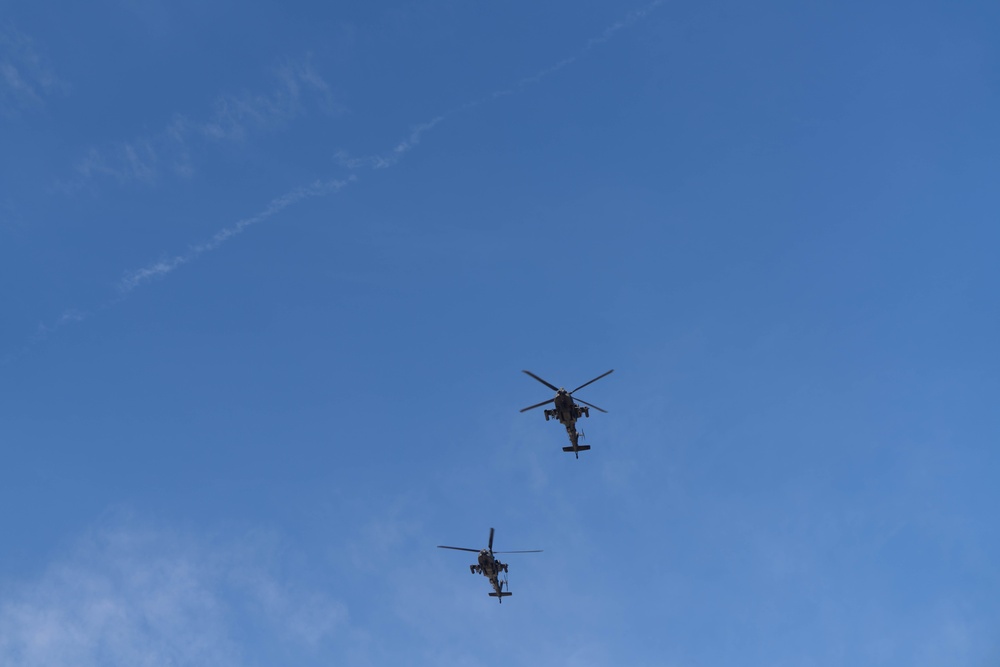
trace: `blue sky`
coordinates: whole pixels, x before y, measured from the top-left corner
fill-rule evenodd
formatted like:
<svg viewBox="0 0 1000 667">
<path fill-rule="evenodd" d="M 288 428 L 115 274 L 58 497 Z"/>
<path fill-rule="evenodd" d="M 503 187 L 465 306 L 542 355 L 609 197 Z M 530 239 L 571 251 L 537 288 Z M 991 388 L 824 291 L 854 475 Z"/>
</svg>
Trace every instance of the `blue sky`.
<svg viewBox="0 0 1000 667">
<path fill-rule="evenodd" d="M 995 665 L 1000 658 L 1000 530 L 996 524 L 1000 380 L 997 256 L 1000 159 L 1000 9 L 993 3 L 608 2 L 184 2 L 105 0 L 83 5 L 6 2 L 0 14 L 0 535 L 0 663 L 11 666 L 528 665 Z M 580 393 L 608 411 L 584 422 L 592 450 L 573 460 L 560 426 L 518 409 L 549 397 L 523 370 L 571 388 L 612 367 L 617 372 Z M 512 597 L 500 607 L 467 568 L 472 555 L 436 550 L 438 543 L 482 547 L 493 525 L 499 549 L 545 549 L 543 554 L 509 557 Z"/>
</svg>

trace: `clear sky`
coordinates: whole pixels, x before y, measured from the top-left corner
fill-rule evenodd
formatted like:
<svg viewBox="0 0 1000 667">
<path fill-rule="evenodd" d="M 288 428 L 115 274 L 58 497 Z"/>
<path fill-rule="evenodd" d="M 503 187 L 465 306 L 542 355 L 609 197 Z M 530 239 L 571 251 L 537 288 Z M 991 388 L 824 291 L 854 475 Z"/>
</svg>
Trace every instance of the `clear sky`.
<svg viewBox="0 0 1000 667">
<path fill-rule="evenodd" d="M 1000 6 L 995 2 L 799 2 L 549 0 L 544 2 L 129 0 L 53 3 L 6 0 L 0 6 L 0 658 L 3 667 L 526 665 L 713 667 L 1000 665 L 1000 409 L 1000 278 Z M 522 369 L 571 388 L 613 367 L 615 373 L 579 393 L 607 411 L 582 422 L 592 449 L 574 460 L 560 425 L 517 410 L 551 396 Z M 509 558 L 511 598 L 499 606 L 468 568 L 475 555 L 436 549 L 436 544 L 483 547 L 493 526 L 498 549 L 544 549 Z"/>
</svg>

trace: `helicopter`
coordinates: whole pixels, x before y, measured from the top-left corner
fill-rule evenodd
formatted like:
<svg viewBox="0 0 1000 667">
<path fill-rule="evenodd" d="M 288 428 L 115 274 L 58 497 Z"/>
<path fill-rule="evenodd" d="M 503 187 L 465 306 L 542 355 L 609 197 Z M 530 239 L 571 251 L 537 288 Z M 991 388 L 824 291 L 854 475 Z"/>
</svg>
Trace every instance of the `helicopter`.
<svg viewBox="0 0 1000 667">
<path fill-rule="evenodd" d="M 503 597 L 511 596 L 507 580 L 508 564 L 503 563 L 495 558 L 494 553 L 537 553 L 543 550 L 511 551 L 493 552 L 494 530 L 491 526 L 487 548 L 481 550 L 450 546 L 439 545 L 438 548 L 448 549 L 478 553 L 478 563 L 470 565 L 470 572 L 474 574 L 481 574 L 487 577 L 495 591 L 488 594 L 492 597 L 497 597 L 501 604 Z"/>
<path fill-rule="evenodd" d="M 554 409 L 546 409 L 544 413 L 546 421 L 553 417 L 565 426 L 565 427 L 572 446 L 562 448 L 564 452 L 573 452 L 578 460 L 580 451 L 590 450 L 590 445 L 579 445 L 578 440 L 582 433 L 576 430 L 576 421 L 582 416 L 589 418 L 589 408 L 593 408 L 601 412 L 607 413 L 606 410 L 577 398 L 575 400 L 584 405 L 583 407 L 576 405 L 572 396 L 575 392 L 612 373 L 613 369 L 581 385 L 572 391 L 568 391 L 564 388 L 558 388 L 529 371 L 525 370 L 523 372 L 556 392 L 556 396 L 549 400 L 521 409 L 522 413 L 550 403 L 554 403 Z"/>
</svg>

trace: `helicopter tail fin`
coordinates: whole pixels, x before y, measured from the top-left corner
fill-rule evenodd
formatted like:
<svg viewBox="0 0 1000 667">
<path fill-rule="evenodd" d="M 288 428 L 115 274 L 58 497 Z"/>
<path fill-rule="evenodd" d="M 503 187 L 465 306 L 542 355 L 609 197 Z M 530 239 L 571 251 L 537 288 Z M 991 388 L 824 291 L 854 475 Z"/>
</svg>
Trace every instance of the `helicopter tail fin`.
<svg viewBox="0 0 1000 667">
<path fill-rule="evenodd" d="M 488 593 L 489 596 L 494 597 L 499 597 L 499 598 L 511 596 L 513 594 L 510 592 L 505 592 L 507 591 L 499 593 L 495 592 L 492 592 Z M 502 602 L 502 600 L 499 601 Z"/>
<path fill-rule="evenodd" d="M 563 452 L 576 452 L 589 450 L 592 448 L 588 445 L 579 445 L 575 447 L 571 446 L 563 447 Z"/>
</svg>

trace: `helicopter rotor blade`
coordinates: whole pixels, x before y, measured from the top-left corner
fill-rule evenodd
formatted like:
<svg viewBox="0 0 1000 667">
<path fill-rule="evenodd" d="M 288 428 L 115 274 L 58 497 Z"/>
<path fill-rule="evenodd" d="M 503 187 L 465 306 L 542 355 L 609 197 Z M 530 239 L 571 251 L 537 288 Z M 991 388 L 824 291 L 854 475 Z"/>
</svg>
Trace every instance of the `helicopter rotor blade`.
<svg viewBox="0 0 1000 667">
<path fill-rule="evenodd" d="M 522 372 L 530 376 L 554 391 L 558 392 L 559 390 L 558 388 L 529 371 L 525 370 Z"/>
<path fill-rule="evenodd" d="M 490 530 L 488 545 L 488 549 L 492 552 L 493 543 L 494 537 L 494 532 L 495 532 L 493 527 L 491 527 Z"/>
<path fill-rule="evenodd" d="M 526 553 L 539 553 L 544 550 L 519 550 L 517 551 L 497 551 L 493 553 L 500 554 Z"/>
<path fill-rule="evenodd" d="M 464 548 L 459 547 L 449 546 L 438 545 L 438 548 L 450 549 L 453 550 L 466 551 L 471 552 L 478 553 L 482 550 L 478 549 Z"/>
<path fill-rule="evenodd" d="M 527 407 L 521 410 L 522 413 L 526 411 L 534 409 L 553 402 L 556 400 L 553 398 L 537 404 L 532 406 Z"/>
<path fill-rule="evenodd" d="M 597 410 L 603 413 L 608 413 L 608 411 L 601 408 L 597 406 L 582 400 L 583 399 L 575 398 L 574 400 Z"/>
<path fill-rule="evenodd" d="M 612 373 L 615 370 L 613 369 L 587 382 L 573 390 L 569 392 L 571 394 L 580 389 L 591 384 L 604 377 Z"/>
</svg>

